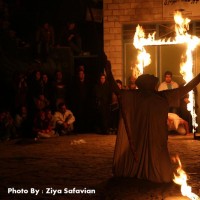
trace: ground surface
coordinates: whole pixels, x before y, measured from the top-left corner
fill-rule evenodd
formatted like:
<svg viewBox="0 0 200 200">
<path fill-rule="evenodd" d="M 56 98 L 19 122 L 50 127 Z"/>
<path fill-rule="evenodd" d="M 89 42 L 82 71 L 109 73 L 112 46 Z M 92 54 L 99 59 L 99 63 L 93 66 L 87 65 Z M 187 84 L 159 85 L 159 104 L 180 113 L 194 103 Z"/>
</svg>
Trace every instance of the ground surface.
<svg viewBox="0 0 200 200">
<path fill-rule="evenodd" d="M 112 178 L 112 160 L 116 136 L 112 135 L 84 134 L 78 135 L 64 136 L 48 139 L 42 139 L 37 141 L 29 140 L 13 140 L 6 142 L 0 144 L 0 199 L 4 200 L 31 199 L 53 199 L 60 200 L 64 199 L 103 200 L 174 200 L 189 199 L 182 197 L 179 186 L 174 183 L 168 184 L 157 184 L 142 180 L 138 180 L 131 178 Z M 189 177 L 188 185 L 192 186 L 192 191 L 199 195 L 200 191 L 200 140 L 194 140 L 193 134 L 186 136 L 169 135 L 169 146 L 170 154 L 178 154 L 181 160 L 183 167 Z M 85 188 L 88 190 L 95 190 L 95 194 L 67 194 L 67 192 L 73 192 L 73 189 L 85 190 Z M 36 196 L 36 190 L 39 190 L 39 194 Z M 23 194 L 16 194 L 16 192 L 23 192 Z M 48 187 L 49 189 L 50 194 L 47 194 Z M 54 195 L 54 192 L 61 193 Z M 10 189 L 10 194 L 7 193 Z M 28 194 L 25 194 L 26 190 Z"/>
</svg>

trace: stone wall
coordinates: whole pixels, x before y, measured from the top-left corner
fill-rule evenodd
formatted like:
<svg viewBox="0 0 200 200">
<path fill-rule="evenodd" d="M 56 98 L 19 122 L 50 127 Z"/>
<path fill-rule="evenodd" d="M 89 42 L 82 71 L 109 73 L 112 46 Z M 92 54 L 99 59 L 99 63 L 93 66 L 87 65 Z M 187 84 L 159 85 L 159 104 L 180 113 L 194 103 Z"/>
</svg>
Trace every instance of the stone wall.
<svg viewBox="0 0 200 200">
<path fill-rule="evenodd" d="M 104 16 L 104 49 L 113 66 L 113 72 L 115 77 L 122 80 L 123 74 L 123 54 L 122 33 L 122 25 L 131 23 L 140 22 L 147 22 L 160 21 L 162 18 L 162 0 L 148 0 L 144 1 L 138 0 L 104 0 L 103 6 Z"/>
<path fill-rule="evenodd" d="M 115 78 L 123 80 L 123 48 L 122 31 L 122 27 L 124 24 L 143 23 L 154 23 L 168 21 L 173 21 L 173 17 L 167 19 L 163 17 L 163 0 L 107 0 L 103 0 L 104 32 L 104 50 L 111 62 L 113 67 L 113 71 Z M 193 16 L 189 16 L 190 19 Z"/>
<path fill-rule="evenodd" d="M 115 79 L 121 79 L 124 83 L 123 76 L 124 59 L 123 56 L 123 31 L 122 29 L 124 24 L 156 23 L 165 22 L 170 22 L 174 21 L 173 17 L 167 19 L 163 17 L 163 0 L 103 0 L 104 32 L 104 50 L 112 64 L 112 69 Z M 200 20 L 200 16 L 193 16 L 191 13 L 197 9 L 200 5 L 199 3 L 190 7 L 194 6 L 192 11 L 188 17 L 192 20 Z M 196 63 L 195 74 L 200 73 L 200 57 L 196 55 L 195 62 Z M 197 95 L 197 104 L 200 105 L 200 99 Z M 197 116 L 200 116 L 200 112 L 198 108 L 196 111 Z M 200 85 L 198 85 L 197 90 L 200 95 Z M 197 118 L 197 123 L 200 124 L 200 117 Z M 200 48 L 199 46 L 196 51 L 199 52 Z M 200 126 L 197 129 L 198 133 L 200 130 Z M 198 55 L 198 53 L 195 54 Z"/>
</svg>

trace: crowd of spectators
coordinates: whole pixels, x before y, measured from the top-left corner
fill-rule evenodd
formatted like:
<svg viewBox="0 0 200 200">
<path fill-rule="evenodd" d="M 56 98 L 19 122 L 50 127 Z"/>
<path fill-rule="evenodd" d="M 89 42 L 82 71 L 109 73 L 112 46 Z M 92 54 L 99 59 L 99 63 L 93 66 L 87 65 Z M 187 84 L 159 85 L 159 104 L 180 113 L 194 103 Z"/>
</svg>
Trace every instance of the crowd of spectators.
<svg viewBox="0 0 200 200">
<path fill-rule="evenodd" d="M 35 31 L 34 41 L 32 46 L 33 54 L 33 60 L 39 64 L 37 67 L 26 71 L 14 70 L 12 82 L 12 95 L 9 96 L 9 105 L 6 106 L 1 102 L 0 119 L 0 137 L 3 141 L 18 137 L 45 138 L 78 133 L 94 132 L 102 134 L 117 134 L 119 111 L 119 105 L 117 97 L 111 90 L 108 84 L 104 73 L 100 74 L 98 79 L 94 82 L 90 82 L 91 78 L 87 74 L 84 65 L 80 66 L 75 69 L 75 76 L 69 81 L 64 77 L 69 77 L 66 73 L 60 69 L 55 71 L 45 71 L 42 67 L 43 62 L 48 64 L 48 59 L 51 55 L 52 48 L 69 47 L 75 57 L 82 54 L 82 43 L 81 38 L 78 32 L 76 23 L 72 22 L 67 22 L 60 33 L 59 37 L 55 41 L 55 31 L 53 26 L 48 21 L 44 21 Z M 16 50 L 19 47 L 29 47 L 30 44 L 18 38 L 16 32 L 11 28 L 8 15 L 5 8 L 3 10 L 0 6 L 0 37 L 0 48 L 1 56 L 3 55 L 12 61 L 17 59 Z M 127 89 L 136 89 L 135 81 L 135 77 L 130 77 Z M 120 89 L 123 88 L 121 79 L 116 81 Z"/>
<path fill-rule="evenodd" d="M 6 108 L 3 104 L 0 113 L 0 136 L 2 140 L 8 140 L 12 138 L 24 137 L 33 138 L 45 138 L 78 133 L 94 132 L 102 134 L 116 134 L 118 123 L 119 107 L 118 102 L 111 90 L 107 82 L 105 74 L 101 74 L 95 84 L 91 83 L 89 78 L 85 73 L 85 67 L 82 65 L 77 69 L 72 82 L 68 87 L 62 71 L 56 71 L 53 77 L 39 69 L 26 73 L 18 72 L 13 78 L 12 99 L 11 104 Z M 121 88 L 122 86 L 122 82 L 118 80 Z"/>
<path fill-rule="evenodd" d="M 9 107 L 2 106 L 3 109 L 0 110 L 0 136 L 2 140 L 6 140 L 19 137 L 44 138 L 81 133 L 95 132 L 101 134 L 117 134 L 119 114 L 119 104 L 118 99 L 111 89 L 109 83 L 108 85 L 106 74 L 101 73 L 95 83 L 90 82 L 90 78 L 86 72 L 84 65 L 80 65 L 76 70 L 73 78 L 70 84 L 66 81 L 65 76 L 61 70 L 56 70 L 52 77 L 46 72 L 41 69 L 37 69 L 24 73 L 20 72 L 15 74 L 12 83 L 13 87 L 11 101 L 12 102 Z M 122 80 L 116 80 L 117 84 L 120 89 L 132 90 L 137 88 L 128 85 L 134 85 L 134 80 L 130 79 L 126 89 L 122 84 Z M 187 127 L 187 133 L 189 133 L 189 129 Z"/>
<path fill-rule="evenodd" d="M 7 3 L 3 0 L 1 0 L 0 7 L 0 54 L 3 65 L 1 65 L 2 76 L 0 89 L 3 94 L 1 99 L 0 114 L 0 138 L 3 140 L 8 140 L 12 138 L 21 137 L 41 138 L 53 137 L 64 134 L 81 133 L 93 131 L 104 134 L 109 133 L 110 123 L 110 118 L 111 92 L 106 80 L 105 74 L 101 74 L 99 79 L 95 83 L 90 81 L 91 79 L 83 66 L 77 69 L 73 78 L 69 82 L 68 77 L 73 74 L 67 75 L 68 71 L 60 67 L 46 70 L 42 67 L 46 65 L 48 69 L 49 60 L 51 59 L 53 49 L 58 48 L 67 47 L 71 49 L 72 55 L 77 56 L 82 54 L 82 39 L 78 31 L 77 24 L 73 21 L 67 21 L 59 31 L 54 29 L 50 21 L 44 19 L 35 26 L 35 30 L 33 31 L 31 40 L 24 40 L 20 38 L 10 20 L 12 14 Z M 27 67 L 20 70 L 19 66 L 24 63 L 18 53 L 19 48 L 25 55 L 29 51 L 31 54 L 27 66 L 32 62 L 34 63 L 31 68 Z M 8 71 L 7 75 L 4 71 Z"/>
</svg>

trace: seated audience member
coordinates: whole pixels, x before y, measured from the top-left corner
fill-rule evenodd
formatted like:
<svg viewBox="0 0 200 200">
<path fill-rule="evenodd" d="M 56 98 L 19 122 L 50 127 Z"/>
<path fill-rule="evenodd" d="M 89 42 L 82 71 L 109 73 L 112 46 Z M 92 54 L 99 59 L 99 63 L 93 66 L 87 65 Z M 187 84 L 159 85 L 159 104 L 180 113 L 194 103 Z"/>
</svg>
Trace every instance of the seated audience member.
<svg viewBox="0 0 200 200">
<path fill-rule="evenodd" d="M 11 117 L 10 112 L 6 110 L 2 110 L 0 113 L 0 139 L 3 140 L 9 140 L 16 137 L 16 131 L 13 120 L 12 115 Z"/>
<path fill-rule="evenodd" d="M 17 134 L 20 136 L 25 136 L 27 134 L 28 130 L 28 114 L 27 107 L 25 106 L 21 106 L 17 112 L 15 116 L 14 122 L 16 129 Z"/>
<path fill-rule="evenodd" d="M 74 129 L 73 124 L 75 122 L 75 118 L 72 112 L 66 107 L 65 103 L 59 103 L 58 108 L 54 115 L 54 124 L 56 132 L 60 135 L 66 135 L 72 133 L 73 129 Z"/>
<path fill-rule="evenodd" d="M 188 122 L 178 116 L 177 114 L 173 113 L 168 113 L 168 118 L 167 123 L 169 132 L 170 131 L 176 131 L 178 133 L 183 135 L 184 133 L 185 135 L 189 134 L 189 127 Z"/>
<path fill-rule="evenodd" d="M 49 129 L 50 130 L 54 130 L 54 118 L 51 110 L 50 109 L 46 109 L 45 112 L 46 119 L 48 123 Z"/>
<path fill-rule="evenodd" d="M 34 99 L 36 111 L 44 110 L 50 105 L 50 101 L 43 95 L 45 94 L 40 94 L 37 96 L 39 97 Z"/>
<path fill-rule="evenodd" d="M 55 137 L 55 132 L 50 125 L 50 121 L 46 119 L 45 111 L 39 111 L 34 120 L 33 131 L 34 135 L 38 138 L 46 138 Z"/>
</svg>

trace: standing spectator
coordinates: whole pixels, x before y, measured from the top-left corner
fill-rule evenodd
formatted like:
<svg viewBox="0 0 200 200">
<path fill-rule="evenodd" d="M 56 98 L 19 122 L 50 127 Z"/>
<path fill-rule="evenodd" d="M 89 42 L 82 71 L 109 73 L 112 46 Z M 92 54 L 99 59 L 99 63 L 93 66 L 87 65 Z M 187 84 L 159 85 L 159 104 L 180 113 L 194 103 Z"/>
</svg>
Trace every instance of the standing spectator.
<svg viewBox="0 0 200 200">
<path fill-rule="evenodd" d="M 14 125 L 14 121 L 9 111 L 7 110 L 2 110 L 0 113 L 0 139 L 2 140 L 6 140 L 6 141 L 16 137 L 16 130 Z"/>
<path fill-rule="evenodd" d="M 131 89 L 136 89 L 136 83 L 135 85 L 136 78 L 134 76 L 130 76 L 128 80 L 128 89 L 133 90 Z"/>
<path fill-rule="evenodd" d="M 32 72 L 34 73 L 31 73 L 27 81 L 28 81 L 29 94 L 31 99 L 33 100 L 34 98 L 38 97 L 38 96 L 41 92 L 41 72 L 40 70 L 36 70 L 34 71 Z"/>
<path fill-rule="evenodd" d="M 176 82 L 172 80 L 172 72 L 170 71 L 166 71 L 164 75 L 164 79 L 166 79 L 161 83 L 160 84 L 158 88 L 158 91 L 168 90 L 178 88 L 179 86 L 177 82 L 176 84 Z M 179 115 L 180 101 L 178 98 L 176 102 L 174 100 L 174 104 L 170 107 L 169 108 L 169 112 L 171 113 L 175 113 Z"/>
<path fill-rule="evenodd" d="M 41 84 L 41 91 L 43 95 L 44 93 L 44 95 L 50 102 L 51 105 L 52 103 L 52 84 L 49 79 L 49 77 L 47 73 L 43 73 L 42 75 Z"/>
<path fill-rule="evenodd" d="M 46 62 L 49 55 L 51 49 L 54 45 L 54 30 L 52 26 L 47 22 L 45 22 L 41 27 L 40 26 L 36 32 L 36 36 L 37 52 L 38 59 L 44 62 Z"/>
<path fill-rule="evenodd" d="M 106 78 L 105 74 L 101 74 L 98 82 L 95 86 L 94 90 L 94 94 L 96 110 L 96 130 L 98 133 L 102 133 L 105 134 L 109 133 L 110 117 L 110 113 L 111 95 L 111 91 L 109 86 L 106 80 Z"/>
<path fill-rule="evenodd" d="M 166 71 L 164 75 L 164 81 L 161 83 L 160 84 L 158 90 L 159 91 L 165 90 L 178 88 L 179 86 L 176 82 L 172 80 L 172 72 L 170 71 Z"/>
<path fill-rule="evenodd" d="M 53 81 L 53 85 L 52 87 L 54 96 L 53 94 L 53 107 L 55 110 L 58 105 L 58 104 L 62 102 L 62 103 L 66 101 L 66 85 L 63 78 L 63 73 L 61 71 L 57 71 L 55 75 L 55 80 Z"/>
<path fill-rule="evenodd" d="M 76 132 L 87 132 L 89 128 L 90 115 L 90 111 L 89 107 L 91 98 L 89 98 L 90 92 L 90 86 L 88 82 L 85 77 L 85 73 L 84 70 L 80 70 L 77 73 L 77 77 L 76 75 L 75 80 L 71 88 L 72 89 L 71 94 L 72 95 L 71 102 L 73 112 L 76 118 L 76 120 L 74 126 Z"/>
<path fill-rule="evenodd" d="M 54 126 L 57 134 L 58 133 L 60 135 L 66 135 L 71 134 L 74 129 L 74 127 L 73 125 L 75 121 L 75 118 L 72 112 L 66 107 L 65 103 L 59 103 L 58 108 L 54 115 Z"/>
<path fill-rule="evenodd" d="M 28 108 L 30 112 L 34 112 L 34 100 L 38 97 L 41 92 L 41 72 L 40 70 L 36 70 L 32 72 L 31 72 L 27 78 L 28 87 L 28 91 L 27 102 Z"/>
<path fill-rule="evenodd" d="M 62 46 L 66 46 L 70 47 L 74 55 L 80 55 L 82 50 L 82 43 L 81 45 L 82 41 L 81 38 L 77 30 L 77 24 L 73 22 L 69 22 L 62 32 L 60 40 L 60 45 Z"/>
<path fill-rule="evenodd" d="M 21 106 L 17 112 L 14 119 L 14 123 L 16 128 L 17 135 L 21 136 L 22 137 L 27 137 L 27 135 L 29 131 L 28 126 L 29 126 L 28 115 L 28 111 L 26 106 Z"/>
<path fill-rule="evenodd" d="M 27 79 L 26 75 L 22 73 L 18 73 L 13 81 L 14 95 L 14 111 L 15 111 L 23 105 L 26 105 L 27 103 L 28 88 Z"/>
</svg>

